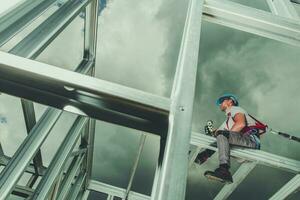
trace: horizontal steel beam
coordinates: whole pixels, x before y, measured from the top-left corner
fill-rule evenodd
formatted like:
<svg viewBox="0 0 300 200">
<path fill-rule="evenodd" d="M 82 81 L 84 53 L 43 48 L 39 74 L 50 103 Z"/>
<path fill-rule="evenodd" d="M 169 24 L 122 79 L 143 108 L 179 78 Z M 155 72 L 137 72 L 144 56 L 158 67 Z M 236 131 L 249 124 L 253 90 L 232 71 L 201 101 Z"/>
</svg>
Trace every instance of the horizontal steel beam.
<svg viewBox="0 0 300 200">
<path fill-rule="evenodd" d="M 8 54 L 0 51 L 0 91 L 13 95 L 51 106 L 83 115 L 87 115 L 97 119 L 153 133 L 160 134 L 167 130 L 167 125 L 170 102 L 168 98 L 162 97 L 120 85 L 66 70 L 50 65 Z"/>
<path fill-rule="evenodd" d="M 126 194 L 126 190 L 122 188 L 117 187 L 107 184 L 98 181 L 92 180 L 91 180 L 89 184 L 89 185 L 88 189 L 91 190 L 98 192 L 104 193 L 112 196 L 117 197 L 124 199 Z M 150 200 L 150 196 L 145 195 L 131 191 L 129 193 L 128 200 Z"/>
<path fill-rule="evenodd" d="M 296 173 L 300 173 L 300 161 L 295 160 L 272 154 L 272 153 L 265 152 L 260 150 L 249 149 L 240 147 L 233 147 L 231 150 L 231 155 L 235 157 L 242 158 L 251 161 L 257 161 L 258 164 L 269 166 L 276 168 L 278 168 Z M 193 132 L 192 134 L 191 141 L 191 145 L 199 146 L 204 148 L 211 149 L 217 151 L 217 147 L 211 146 L 211 144 L 217 141 L 214 137 L 209 136 L 199 133 Z"/>
<path fill-rule="evenodd" d="M 293 45 L 300 46 L 300 20 L 294 20 L 283 17 L 277 16 L 271 13 L 261 10 L 253 8 L 229 1 L 205 0 L 205 3 L 203 13 L 203 19 L 213 23 L 215 23 L 258 35 Z"/>
<path fill-rule="evenodd" d="M 12 49 L 11 48 L 10 53 L 24 57 L 29 57 L 27 58 L 35 59 L 65 28 L 87 5 L 91 0 L 84 0 L 80 1 L 76 0 L 70 0 L 67 2 L 54 13 L 40 25 L 28 35 Z"/>
<path fill-rule="evenodd" d="M 23 0 L 23 1 L 11 10 L 10 10 L 2 15 L 0 15 L 0 46 L 4 45 L 7 41 L 8 41 L 15 35 L 28 25 L 33 21 L 52 5 L 57 0 Z"/>
</svg>

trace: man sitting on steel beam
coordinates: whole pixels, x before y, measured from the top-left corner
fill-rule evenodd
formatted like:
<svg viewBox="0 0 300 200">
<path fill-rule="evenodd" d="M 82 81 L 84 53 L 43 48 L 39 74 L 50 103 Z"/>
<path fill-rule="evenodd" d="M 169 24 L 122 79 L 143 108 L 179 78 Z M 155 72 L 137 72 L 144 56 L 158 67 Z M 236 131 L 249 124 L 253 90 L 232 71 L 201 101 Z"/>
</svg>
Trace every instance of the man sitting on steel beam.
<svg viewBox="0 0 300 200">
<path fill-rule="evenodd" d="M 225 183 L 231 183 L 233 182 L 231 174 L 229 170 L 230 166 L 230 145 L 234 145 L 256 149 L 260 149 L 260 142 L 259 135 L 266 131 L 266 126 L 247 113 L 243 108 L 239 107 L 238 99 L 235 95 L 231 94 L 225 94 L 217 99 L 216 103 L 220 108 L 221 111 L 225 112 L 227 117 L 223 124 L 216 130 L 212 130 L 211 134 L 216 137 L 217 141 L 217 145 L 219 153 L 219 160 L 220 166 L 214 171 L 206 171 L 204 174 L 207 178 L 219 181 Z M 204 150 L 203 152 L 199 153 L 195 161 L 196 163 L 201 164 L 207 160 L 215 151 L 209 150 Z"/>
</svg>

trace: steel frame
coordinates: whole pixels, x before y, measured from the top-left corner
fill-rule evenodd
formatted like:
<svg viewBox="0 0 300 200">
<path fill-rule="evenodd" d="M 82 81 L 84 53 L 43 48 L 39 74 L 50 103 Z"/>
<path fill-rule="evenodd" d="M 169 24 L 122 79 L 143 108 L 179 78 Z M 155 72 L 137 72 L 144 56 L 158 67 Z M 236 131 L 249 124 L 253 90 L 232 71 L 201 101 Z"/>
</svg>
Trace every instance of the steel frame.
<svg viewBox="0 0 300 200">
<path fill-rule="evenodd" d="M 28 135 L 13 157 L 9 158 L 1 151 L 0 164 L 5 166 L 0 176 L 0 199 L 5 199 L 10 193 L 34 199 L 87 199 L 90 190 L 106 193 L 109 199 L 116 197 L 135 200 L 153 199 L 158 200 L 169 200 L 184 199 L 188 166 L 192 164 L 199 151 L 204 148 L 217 150 L 212 144 L 216 139 L 203 134 L 191 132 L 192 113 L 202 18 L 207 21 L 258 35 L 292 45 L 300 46 L 300 25 L 299 16 L 289 0 L 266 0 L 272 13 L 259 10 L 228 1 L 205 0 L 189 0 L 189 5 L 171 97 L 166 98 L 91 77 L 82 74 L 94 76 L 97 40 L 97 32 L 98 0 L 66 0 L 63 5 L 7 53 L 0 52 L 0 91 L 12 95 L 22 98 L 22 104 Z M 161 139 L 161 147 L 151 197 L 136 193 L 131 191 L 131 186 L 145 138 L 142 138 L 136 161 L 133 167 L 130 180 L 126 190 L 91 180 L 91 176 L 95 128 L 95 119 L 101 120 L 160 135 Z M 83 59 L 74 72 L 69 71 L 28 59 L 35 59 L 73 20 L 82 10 L 85 10 L 85 30 Z M 234 174 L 235 183 L 224 187 L 214 199 L 226 199 L 254 168 L 258 164 L 269 166 L 296 173 L 295 177 L 283 186 L 271 199 L 283 199 L 299 189 L 300 185 L 299 175 L 300 171 L 300 161 L 290 159 L 261 151 L 237 148 L 233 148 L 231 153 L 232 157 L 238 157 L 246 160 Z M 24 0 L 8 12 L 0 16 L 0 46 L 2 46 L 54 4 L 54 0 Z M 58 121 L 63 110 L 71 111 L 79 115 L 48 168 L 44 167 L 39 149 L 54 125 Z M 37 102 L 57 108 L 48 108 L 39 121 L 35 120 L 33 103 L 28 100 Z M 16 185 L 19 179 L 26 172 L 33 174 L 26 186 Z M 81 143 L 79 151 L 72 152 L 75 144 L 80 137 Z M 43 176 L 35 190 L 31 189 L 39 176 Z M 186 156 L 191 144 L 192 150 L 189 158 Z M 71 159 L 71 163 L 67 168 L 66 163 L 67 159 Z M 34 164 L 29 164 L 33 158 Z"/>
</svg>

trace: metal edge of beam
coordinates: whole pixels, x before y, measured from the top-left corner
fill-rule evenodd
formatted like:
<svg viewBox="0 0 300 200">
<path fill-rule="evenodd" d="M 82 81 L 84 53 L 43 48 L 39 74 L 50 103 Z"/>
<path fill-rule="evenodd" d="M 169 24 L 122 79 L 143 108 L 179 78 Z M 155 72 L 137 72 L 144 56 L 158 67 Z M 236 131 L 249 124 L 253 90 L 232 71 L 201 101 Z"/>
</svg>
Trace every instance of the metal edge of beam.
<svg viewBox="0 0 300 200">
<path fill-rule="evenodd" d="M 25 122 L 27 133 L 28 135 L 36 123 L 36 119 L 34 110 L 34 106 L 33 103 L 27 100 L 23 99 L 21 99 L 22 108 Z M 34 155 L 33 162 L 34 166 L 36 175 L 40 175 L 43 165 L 42 157 L 40 149 L 39 149 L 35 156 Z M 37 179 L 31 179 L 33 182 L 29 185 L 33 185 L 36 180 Z"/>
<path fill-rule="evenodd" d="M 9 52 L 10 53 L 24 57 L 35 59 L 65 28 L 65 27 L 69 25 L 75 17 L 79 14 L 81 10 L 85 8 L 90 1 L 91 0 L 87 0 L 79 1 L 70 0 L 67 2 L 35 29 L 20 42 L 16 46 L 12 48 Z"/>
<path fill-rule="evenodd" d="M 189 156 L 189 167 L 191 167 L 200 151 L 201 151 L 202 148 L 197 146 L 191 146 L 191 148 Z"/>
<path fill-rule="evenodd" d="M 291 19 L 298 20 L 300 19 L 298 14 L 295 8 L 290 0 L 266 0 L 270 9 L 273 14 L 278 15 L 284 17 L 290 18 Z"/>
<path fill-rule="evenodd" d="M 84 159 L 85 155 L 86 154 L 80 154 L 82 155 L 75 156 L 72 161 L 70 166 L 65 175 L 61 185 L 63 186 L 60 188 L 59 189 L 57 197 L 57 200 L 64 200 L 67 196 L 69 192 L 72 181 L 73 181 L 76 174 L 80 168 L 80 166 Z"/>
<path fill-rule="evenodd" d="M 178 58 L 171 96 L 171 107 L 169 117 L 169 126 L 166 141 L 166 143 L 162 145 L 160 151 L 163 151 L 163 155 L 162 162 L 158 160 L 157 172 L 155 176 L 159 178 L 155 177 L 151 194 L 151 199 L 158 200 L 177 200 L 185 198 L 186 183 L 188 170 L 188 159 L 187 155 L 189 150 L 189 145 L 191 132 L 192 114 L 195 91 L 197 69 L 198 63 L 198 57 L 200 42 L 200 38 L 202 19 L 201 21 L 204 2 L 203 0 L 190 0 L 189 3 L 180 50 Z"/>
<path fill-rule="evenodd" d="M 122 188 L 116 187 L 108 184 L 93 180 L 91 180 L 88 189 L 91 190 L 98 192 L 104 193 L 110 195 L 124 199 L 126 190 Z M 150 196 L 149 196 L 142 194 L 136 192 L 130 191 L 128 198 L 128 200 L 150 200 Z"/>
<path fill-rule="evenodd" d="M 85 9 L 85 13 L 84 24 L 85 28 L 84 35 L 84 50 L 83 59 L 88 60 L 93 63 L 93 66 L 90 75 L 95 78 L 96 67 L 96 63 L 97 41 L 98 26 L 99 6 L 99 0 L 93 0 Z M 95 138 L 96 123 L 95 119 L 90 118 L 88 124 L 86 131 L 83 137 L 87 145 L 87 153 L 86 160 L 82 166 L 86 170 L 86 174 L 84 187 L 85 191 L 87 187 L 92 176 L 93 158 Z"/>
<path fill-rule="evenodd" d="M 0 16 L 0 46 L 4 45 L 7 42 L 14 36 L 19 32 L 25 28 L 27 26 L 33 21 L 41 15 L 49 8 L 50 8 L 53 3 L 57 1 L 55 0 L 23 0 L 25 1 L 21 2 L 12 9 L 7 11 L 7 12 Z"/>
<path fill-rule="evenodd" d="M 260 150 L 249 149 L 240 147 L 233 147 L 231 150 L 231 155 L 237 157 L 245 159 L 249 161 L 257 161 L 258 164 L 260 164 L 272 167 L 277 168 L 295 173 L 299 173 L 300 171 L 300 161 L 299 161 L 292 159 L 287 158 L 270 153 Z M 215 137 L 208 136 L 200 133 L 192 132 L 191 143 L 191 145 L 199 146 L 217 151 L 216 147 L 210 145 L 216 141 Z"/>
<path fill-rule="evenodd" d="M 298 174 L 295 176 L 279 190 L 268 200 L 282 200 L 287 198 L 287 197 L 298 189 L 300 188 L 300 174 Z"/>
<path fill-rule="evenodd" d="M 25 138 L 25 139 L 20 146 L 12 158 L 4 169 L 0 175 L 0 199 L 5 199 L 11 192 L 28 165 L 35 154 L 45 139 L 52 129 L 55 122 L 58 118 L 61 115 L 62 111 L 58 111 L 54 109 L 50 109 L 50 110 L 42 115 L 40 120 L 37 124 L 32 130 L 29 136 Z"/>
<path fill-rule="evenodd" d="M 83 195 L 82 199 L 80 200 L 88 200 L 89 194 L 90 196 L 90 190 L 86 190 Z"/>
<path fill-rule="evenodd" d="M 291 0 L 291 2 L 296 4 L 300 4 L 300 0 Z"/>
<path fill-rule="evenodd" d="M 117 84 L 102 80 L 91 77 L 67 70 L 51 65 L 32 60 L 18 56 L 3 52 L 0 52 L 0 70 L 1 74 L 8 73 L 7 75 L 13 75 L 14 77 L 20 74 L 25 77 L 29 77 L 28 80 L 34 80 L 34 77 L 38 78 L 42 80 L 54 82 L 53 87 L 57 85 L 54 83 L 59 83 L 61 87 L 65 87 L 68 89 L 63 89 L 65 93 L 71 90 L 78 90 L 77 95 L 83 94 L 88 95 L 89 92 L 95 95 L 99 94 L 103 94 L 120 99 L 126 99 L 132 103 L 140 104 L 140 106 L 145 106 L 150 108 L 147 109 L 151 110 L 151 108 L 157 108 L 161 112 L 165 113 L 169 111 L 170 104 L 170 100 L 167 98 L 145 92 Z M 13 79 L 17 82 L 19 79 Z M 5 78 L 1 76 L 0 78 Z"/>
<path fill-rule="evenodd" d="M 83 189 L 84 183 L 85 185 L 85 181 L 86 173 L 83 171 L 79 173 L 79 174 L 76 178 L 76 180 L 72 186 L 71 191 L 66 199 L 73 200 L 75 200 L 79 194 Z"/>
<path fill-rule="evenodd" d="M 230 195 L 239 185 L 256 166 L 256 162 L 245 162 L 241 164 L 241 165 L 234 174 L 233 177 L 234 182 L 232 184 L 228 184 L 224 186 L 223 187 L 219 192 L 214 199 L 215 200 L 222 200 L 227 199 Z"/>
<path fill-rule="evenodd" d="M 20 185 L 16 185 L 12 192 L 12 194 L 25 198 L 30 197 L 28 196 L 32 195 L 34 190 L 32 188 L 26 187 Z"/>
<path fill-rule="evenodd" d="M 144 133 L 142 133 L 140 137 L 140 140 L 138 152 L 130 174 L 130 178 L 128 184 L 125 194 L 125 200 L 127 200 L 131 189 L 132 185 L 136 172 L 140 159 L 144 146 L 146 138 L 146 134 Z"/>
<path fill-rule="evenodd" d="M 114 196 L 110 195 L 108 195 L 106 200 L 114 200 Z"/>
<path fill-rule="evenodd" d="M 277 16 L 271 13 L 265 11 L 252 8 L 236 3 L 228 1 L 205 0 L 203 15 L 203 19 L 213 23 L 215 23 L 226 26 L 243 31 L 258 35 L 279 41 L 285 43 L 292 45 L 300 46 L 300 23 L 299 21 Z"/>
<path fill-rule="evenodd" d="M 11 159 L 10 157 L 6 156 L 1 156 L 0 159 L 0 166 L 4 166 L 5 167 Z M 29 164 L 26 169 L 25 172 L 32 174 L 36 174 L 35 173 L 34 165 L 33 164 Z M 43 167 L 41 171 L 41 174 L 39 175 L 44 175 L 47 168 L 45 167 Z"/>
<path fill-rule="evenodd" d="M 77 114 L 85 114 L 101 120 L 113 120 L 111 122 L 149 132 L 160 133 L 162 128 L 167 128 L 167 116 L 170 104 L 170 99 L 145 92 L 110 82 L 86 76 L 50 65 L 12 55 L 4 52 L 0 52 L 1 59 L 0 64 L 0 74 L 1 90 L 6 93 L 35 101 L 44 104 L 52 106 L 60 109 L 75 108 L 78 110 L 71 110 Z M 35 82 L 39 82 L 38 86 Z"/>
<path fill-rule="evenodd" d="M 37 57 L 50 43 L 76 16 L 82 8 L 86 6 L 88 1 L 84 2 L 70 0 L 66 3 L 40 25 L 32 32 L 16 45 L 9 52 L 16 55 L 33 59 Z M 25 99 L 21 99 L 22 105 L 27 131 L 28 134 L 36 123 L 35 115 L 34 112 L 33 103 Z M 43 165 L 42 162 L 42 158 L 40 149 L 33 159 L 34 164 L 36 169 L 36 173 L 38 174 Z M 50 1 L 46 1 L 49 3 Z"/>
<path fill-rule="evenodd" d="M 78 139 L 83 128 L 87 122 L 87 118 L 79 116 L 78 116 L 74 122 L 68 133 L 59 148 L 51 162 L 47 170 L 46 174 L 42 178 L 42 179 L 35 190 L 35 191 L 31 199 L 46 199 L 55 181 L 63 169 L 64 166 L 67 159 L 74 147 Z"/>
</svg>

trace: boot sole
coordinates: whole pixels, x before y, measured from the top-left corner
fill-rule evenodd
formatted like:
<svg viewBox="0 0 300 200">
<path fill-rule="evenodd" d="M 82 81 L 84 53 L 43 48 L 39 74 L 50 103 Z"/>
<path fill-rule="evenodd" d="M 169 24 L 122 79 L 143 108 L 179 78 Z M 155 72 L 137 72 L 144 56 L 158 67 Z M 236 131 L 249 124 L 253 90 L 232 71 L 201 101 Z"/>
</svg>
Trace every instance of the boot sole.
<svg viewBox="0 0 300 200">
<path fill-rule="evenodd" d="M 222 183 L 229 184 L 234 183 L 232 181 L 226 180 L 213 176 L 209 175 L 205 175 L 207 179 L 212 180 L 218 181 Z"/>
</svg>

